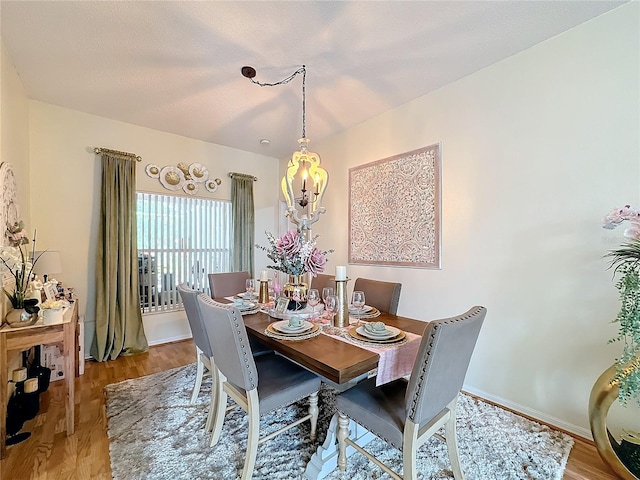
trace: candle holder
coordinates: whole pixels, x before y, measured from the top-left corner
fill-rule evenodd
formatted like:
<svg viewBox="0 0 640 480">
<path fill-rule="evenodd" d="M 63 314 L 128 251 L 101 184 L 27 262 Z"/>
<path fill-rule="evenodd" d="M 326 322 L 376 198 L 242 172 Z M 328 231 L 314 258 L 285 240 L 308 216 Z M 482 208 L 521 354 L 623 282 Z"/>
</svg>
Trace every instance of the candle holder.
<svg viewBox="0 0 640 480">
<path fill-rule="evenodd" d="M 338 299 L 337 311 L 333 319 L 333 327 L 343 328 L 349 326 L 349 317 L 347 293 L 347 283 L 349 280 L 348 278 L 344 280 L 336 280 L 336 295 Z"/>
<path fill-rule="evenodd" d="M 258 303 L 262 304 L 266 304 L 270 302 L 269 301 L 268 280 L 266 281 L 261 280 L 260 283 L 258 302 Z"/>
</svg>

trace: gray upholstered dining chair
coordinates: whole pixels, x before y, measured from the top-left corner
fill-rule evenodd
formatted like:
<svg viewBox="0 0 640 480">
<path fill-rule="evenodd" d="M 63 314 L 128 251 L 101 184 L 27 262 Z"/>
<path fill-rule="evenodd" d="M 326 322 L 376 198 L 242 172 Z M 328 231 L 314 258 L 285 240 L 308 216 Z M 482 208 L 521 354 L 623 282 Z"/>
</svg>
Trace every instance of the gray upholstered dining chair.
<svg viewBox="0 0 640 480">
<path fill-rule="evenodd" d="M 475 306 L 462 315 L 430 322 L 425 329 L 409 381 L 403 379 L 375 388 L 375 378 L 369 379 L 342 393 L 337 397 L 339 454 L 338 465 L 341 470 L 346 470 L 346 447 L 350 445 L 378 465 L 394 479 L 416 479 L 416 452 L 433 434 L 442 439 L 436 432 L 444 425 L 446 443 L 455 480 L 464 480 L 459 460 L 456 433 L 456 404 L 486 312 L 485 307 Z M 403 452 L 403 478 L 372 455 L 349 439 L 349 418 L 356 422 L 394 447 Z"/>
<path fill-rule="evenodd" d="M 208 274 L 211 296 L 212 299 L 219 299 L 232 296 L 242 292 L 246 291 L 246 280 L 252 278 L 248 271 L 242 271 L 240 272 L 216 273 Z M 254 355 L 271 352 L 273 351 L 251 336 L 250 342 Z"/>
<path fill-rule="evenodd" d="M 314 276 L 311 281 L 311 288 L 319 289 L 318 290 L 321 294 L 324 287 L 331 287 L 335 289 L 335 279 L 334 275 L 322 274 L 317 274 L 315 278 Z"/>
<path fill-rule="evenodd" d="M 215 378 L 217 374 L 215 367 L 213 356 L 213 352 L 203 323 L 197 303 L 197 297 L 200 293 L 199 291 L 192 289 L 185 284 L 178 284 L 178 290 L 183 303 L 194 342 L 196 346 L 196 353 L 197 357 L 196 364 L 197 368 L 195 382 L 192 393 L 190 403 L 194 404 L 199 394 L 203 377 L 210 375 Z M 212 416 L 215 411 L 217 395 L 215 388 L 218 383 L 214 380 L 212 384 L 211 398 L 207 420 L 206 427 L 208 431 L 212 428 L 213 417 Z"/>
<path fill-rule="evenodd" d="M 359 290 L 364 291 L 366 304 L 376 308 L 382 311 L 396 316 L 398 307 L 402 284 L 375 280 L 363 278 L 356 278 L 354 285 L 354 291 Z"/>
<path fill-rule="evenodd" d="M 246 280 L 251 278 L 249 271 L 243 271 L 239 272 L 215 273 L 208 274 L 209 285 L 212 299 L 232 296 L 241 292 L 245 292 L 246 288 Z"/>
<path fill-rule="evenodd" d="M 233 305 L 225 306 L 216 303 L 202 293 L 198 298 L 198 304 L 216 361 L 216 366 L 226 379 L 225 381 L 218 377 L 219 384 L 217 389 L 221 394 L 218 400 L 218 411 L 214 416 L 212 444 L 216 443 L 221 433 L 224 417 L 224 411 L 227 401 L 227 395 L 248 413 L 249 419 L 247 450 L 241 479 L 250 479 L 256 462 L 257 448 L 259 444 L 286 430 L 307 420 L 311 423 L 310 437 L 314 441 L 318 416 L 318 392 L 321 382 L 319 377 L 278 355 L 270 354 L 254 357 L 251 353 L 246 330 L 241 314 Z M 279 409 L 305 397 L 309 397 L 309 413 L 301 418 L 273 433 L 259 438 L 260 415 Z"/>
</svg>

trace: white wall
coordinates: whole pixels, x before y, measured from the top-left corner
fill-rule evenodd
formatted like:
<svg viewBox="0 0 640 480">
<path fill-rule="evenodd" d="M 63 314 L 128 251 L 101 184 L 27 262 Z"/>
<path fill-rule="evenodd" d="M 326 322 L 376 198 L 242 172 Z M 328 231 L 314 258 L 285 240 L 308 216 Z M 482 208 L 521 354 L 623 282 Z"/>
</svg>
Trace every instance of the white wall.
<svg viewBox="0 0 640 480">
<path fill-rule="evenodd" d="M 203 193 L 206 198 L 230 199 L 230 181 L 228 172 L 248 173 L 259 177 L 253 186 L 256 214 L 256 239 L 262 238 L 264 230 L 276 230 L 278 170 L 278 163 L 276 159 L 203 142 L 82 113 L 35 101 L 30 101 L 32 224 L 38 228 L 38 249 L 50 248 L 61 251 L 64 273 L 59 276 L 61 281 L 76 288 L 79 299 L 80 315 L 85 313 L 87 352 L 95 330 L 95 290 L 94 285 L 96 240 L 98 224 L 100 185 L 100 162 L 92 147 L 104 147 L 136 153 L 144 159 L 138 164 L 137 185 L 140 190 L 168 193 L 156 179 L 152 179 L 145 174 L 144 167 L 151 162 L 159 166 L 174 165 L 181 161 L 203 163 L 214 178 L 218 177 L 223 181 L 215 194 Z M 144 318 L 146 334 L 150 344 L 191 337 L 184 312 L 170 315 L 149 315 Z M 264 269 L 267 259 L 261 252 L 256 252 L 256 271 Z"/>
<path fill-rule="evenodd" d="M 29 158 L 28 111 L 28 101 L 21 81 L 16 71 L 12 61 L 5 48 L 4 43 L 0 41 L 0 163 L 6 162 L 12 164 L 16 183 L 20 215 L 29 229 L 30 225 L 30 207 Z M 12 306 L 4 294 L 0 292 L 0 318 L 4 318 L 5 314 Z M 21 359 L 19 355 L 9 359 L 9 372 L 21 366 Z M 4 235 L 4 226 L 2 224 L 0 236 Z M 11 385 L 8 392 L 12 392 Z"/>
<path fill-rule="evenodd" d="M 348 168 L 442 141 L 442 270 L 431 270 L 350 265 L 349 278 L 366 277 L 403 282 L 399 314 L 426 320 L 455 315 L 479 303 L 489 311 L 466 378 L 466 389 L 588 437 L 587 404 L 593 382 L 621 351 L 621 345 L 606 345 L 617 329 L 609 323 L 618 311 L 617 294 L 603 254 L 622 240 L 622 231 L 601 230 L 600 220 L 612 207 L 630 203 L 640 208 L 639 31 L 639 2 L 633 2 L 535 47 L 362 124 L 330 140 L 317 142 L 313 150 L 319 154 L 331 177 L 325 204 L 329 213 L 313 226 L 322 248 L 335 248 L 330 265 L 346 264 L 348 256 Z"/>
<path fill-rule="evenodd" d="M 12 163 L 17 186 L 20 215 L 29 228 L 30 200 L 29 166 L 28 100 L 21 81 L 5 48 L 4 43 L 1 43 L 0 57 L 1 61 L 0 90 L 0 162 Z"/>
</svg>

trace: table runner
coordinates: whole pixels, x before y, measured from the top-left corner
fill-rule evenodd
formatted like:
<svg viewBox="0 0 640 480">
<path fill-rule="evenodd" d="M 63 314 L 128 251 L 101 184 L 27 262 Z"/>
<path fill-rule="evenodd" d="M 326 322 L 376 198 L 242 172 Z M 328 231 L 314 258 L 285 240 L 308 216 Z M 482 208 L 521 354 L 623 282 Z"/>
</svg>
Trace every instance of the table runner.
<svg viewBox="0 0 640 480">
<path fill-rule="evenodd" d="M 327 331 L 323 331 L 324 335 L 329 335 L 342 341 L 358 346 L 379 355 L 379 359 L 376 377 L 376 386 L 382 385 L 406 376 L 410 375 L 417 355 L 421 340 L 421 336 L 410 332 L 405 331 L 406 341 L 398 345 L 378 345 L 355 340 L 351 338 L 347 332 L 348 328 L 338 328 L 327 325 Z M 337 330 L 340 332 L 336 335 L 328 332 L 332 330 Z M 350 323 L 355 320 L 350 317 Z"/>
<path fill-rule="evenodd" d="M 347 328 L 342 328 L 332 327 L 325 318 L 318 318 L 313 320 L 322 327 L 322 333 L 367 350 L 379 355 L 379 359 L 376 376 L 376 386 L 382 385 L 406 376 L 410 375 L 416 358 L 421 339 L 420 335 L 405 331 L 406 341 L 399 345 L 379 345 L 371 344 L 353 339 L 347 334 Z M 356 323 L 358 320 L 349 316 L 350 326 L 352 322 Z M 337 334 L 332 334 L 326 331 L 330 329 L 340 332 Z M 259 310 L 268 314 L 268 308 L 263 307 Z"/>
</svg>

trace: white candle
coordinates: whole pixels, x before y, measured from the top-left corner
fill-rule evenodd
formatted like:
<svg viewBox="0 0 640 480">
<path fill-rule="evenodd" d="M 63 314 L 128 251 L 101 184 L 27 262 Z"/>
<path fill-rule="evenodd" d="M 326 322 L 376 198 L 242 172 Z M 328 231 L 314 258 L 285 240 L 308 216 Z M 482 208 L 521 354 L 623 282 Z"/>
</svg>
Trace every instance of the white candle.
<svg viewBox="0 0 640 480">
<path fill-rule="evenodd" d="M 335 276 L 335 280 L 338 281 L 344 281 L 347 279 L 346 272 L 346 266 L 336 266 Z"/>
<path fill-rule="evenodd" d="M 268 281 L 268 272 L 267 270 L 263 270 L 262 272 L 261 270 L 260 281 Z"/>
</svg>

